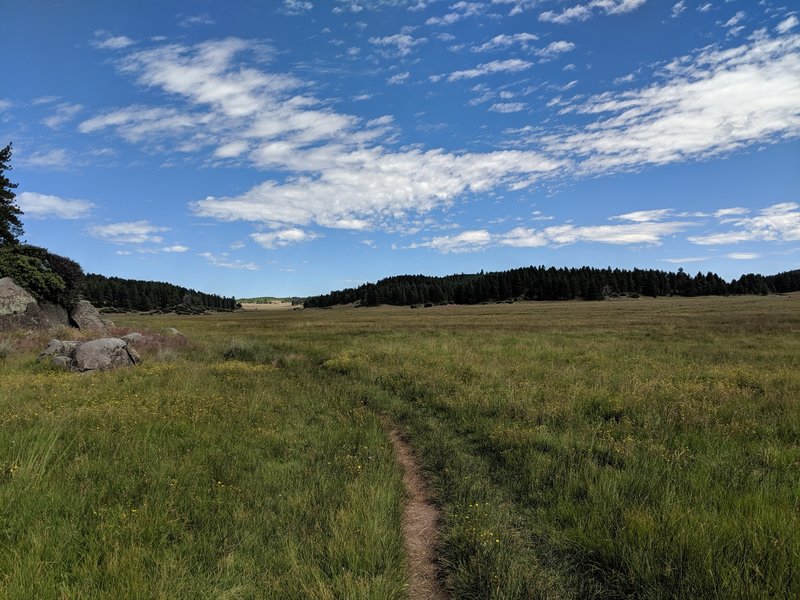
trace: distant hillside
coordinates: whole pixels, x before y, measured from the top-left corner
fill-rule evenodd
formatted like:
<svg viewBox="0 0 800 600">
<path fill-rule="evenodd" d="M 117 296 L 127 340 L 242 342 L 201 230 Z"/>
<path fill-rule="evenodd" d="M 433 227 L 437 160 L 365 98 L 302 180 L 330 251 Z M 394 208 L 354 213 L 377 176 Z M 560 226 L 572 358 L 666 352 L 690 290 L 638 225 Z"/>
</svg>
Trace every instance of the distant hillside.
<svg viewBox="0 0 800 600">
<path fill-rule="evenodd" d="M 92 274 L 88 274 L 86 278 L 84 296 L 97 307 L 144 311 L 173 308 L 231 310 L 236 308 L 237 300 L 233 297 L 226 297 L 197 291 L 184 287 L 162 282 L 136 280 Z"/>
<path fill-rule="evenodd" d="M 457 274 L 441 277 L 410 275 L 390 277 L 377 282 L 307 298 L 304 305 L 310 309 L 357 302 L 366 305 L 388 304 L 393 305 L 451 302 L 462 304 L 515 300 L 567 300 L 579 298 L 587 300 L 600 300 L 607 297 L 630 296 L 685 296 L 783 293 L 800 290 L 800 269 L 769 276 L 749 274 L 728 282 L 712 272 L 691 276 L 680 270 L 676 273 L 657 270 L 576 268 L 550 268 L 530 266 L 507 271 L 472 274 Z"/>
</svg>

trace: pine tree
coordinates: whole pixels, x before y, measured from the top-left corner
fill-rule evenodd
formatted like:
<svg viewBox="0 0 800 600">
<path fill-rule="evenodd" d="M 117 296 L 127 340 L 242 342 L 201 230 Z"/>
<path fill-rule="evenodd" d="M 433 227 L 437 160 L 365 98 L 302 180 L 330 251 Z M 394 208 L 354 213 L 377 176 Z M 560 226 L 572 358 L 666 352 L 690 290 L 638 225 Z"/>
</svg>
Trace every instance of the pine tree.
<svg viewBox="0 0 800 600">
<path fill-rule="evenodd" d="M 12 145 L 10 143 L 0 150 L 0 246 L 15 244 L 24 232 L 19 216 L 23 213 L 14 203 L 15 195 L 13 191 L 18 185 L 13 183 L 5 176 L 4 172 L 11 169 L 10 162 L 12 151 Z"/>
</svg>

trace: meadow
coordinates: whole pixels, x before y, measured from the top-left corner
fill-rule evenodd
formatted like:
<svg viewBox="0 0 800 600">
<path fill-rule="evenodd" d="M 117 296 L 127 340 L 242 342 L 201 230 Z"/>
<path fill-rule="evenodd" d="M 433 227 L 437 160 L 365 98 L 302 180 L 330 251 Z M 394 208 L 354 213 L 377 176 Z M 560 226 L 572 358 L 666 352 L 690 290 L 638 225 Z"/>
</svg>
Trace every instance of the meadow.
<svg viewBox="0 0 800 600">
<path fill-rule="evenodd" d="M 406 598 L 408 577 L 400 522 L 405 495 L 386 424 L 397 426 L 414 448 L 441 516 L 437 554 L 444 585 L 452 598 L 791 598 L 800 596 L 800 296 L 632 299 L 591 302 L 535 302 L 497 305 L 242 312 L 199 316 L 114 315 L 120 330 L 154 331 L 175 326 L 188 336 L 142 347 L 142 367 L 81 377 L 34 361 L 45 340 L 9 336 L 0 343 L 0 596 L 10 598 Z"/>
</svg>

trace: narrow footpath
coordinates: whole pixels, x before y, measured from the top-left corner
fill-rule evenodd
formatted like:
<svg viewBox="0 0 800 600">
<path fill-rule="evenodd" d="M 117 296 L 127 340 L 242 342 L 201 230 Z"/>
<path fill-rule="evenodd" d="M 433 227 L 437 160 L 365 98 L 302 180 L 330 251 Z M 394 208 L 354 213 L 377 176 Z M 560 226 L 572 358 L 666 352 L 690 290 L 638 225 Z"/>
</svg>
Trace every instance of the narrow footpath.
<svg viewBox="0 0 800 600">
<path fill-rule="evenodd" d="M 426 492 L 426 487 L 412 449 L 396 429 L 392 428 L 389 433 L 396 457 L 404 472 L 403 480 L 408 496 L 408 500 L 403 515 L 403 532 L 409 565 L 410 587 L 409 599 L 414 600 L 445 600 L 447 596 L 437 576 L 438 568 L 435 559 L 435 551 L 438 540 L 438 531 L 439 509 L 430 502 Z"/>
</svg>

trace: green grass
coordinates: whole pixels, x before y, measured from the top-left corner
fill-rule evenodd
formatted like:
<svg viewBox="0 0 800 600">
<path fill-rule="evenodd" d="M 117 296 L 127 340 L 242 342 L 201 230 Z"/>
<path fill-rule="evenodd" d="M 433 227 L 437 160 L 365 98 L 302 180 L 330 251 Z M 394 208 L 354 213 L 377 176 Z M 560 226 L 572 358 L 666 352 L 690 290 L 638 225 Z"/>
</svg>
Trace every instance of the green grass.
<svg viewBox="0 0 800 600">
<path fill-rule="evenodd" d="M 138 330 L 175 326 L 192 340 L 190 347 L 148 347 L 141 368 L 86 376 L 63 373 L 34 363 L 35 349 L 0 358 L 0 596 L 12 598 L 110 597 L 215 598 L 402 598 L 407 580 L 400 528 L 403 489 L 382 421 L 386 416 L 409 434 L 443 515 L 440 555 L 446 586 L 454 598 L 800 598 L 800 296 L 639 300 L 440 307 L 418 311 L 396 308 L 240 313 L 190 317 L 118 315 L 117 323 Z"/>
</svg>

